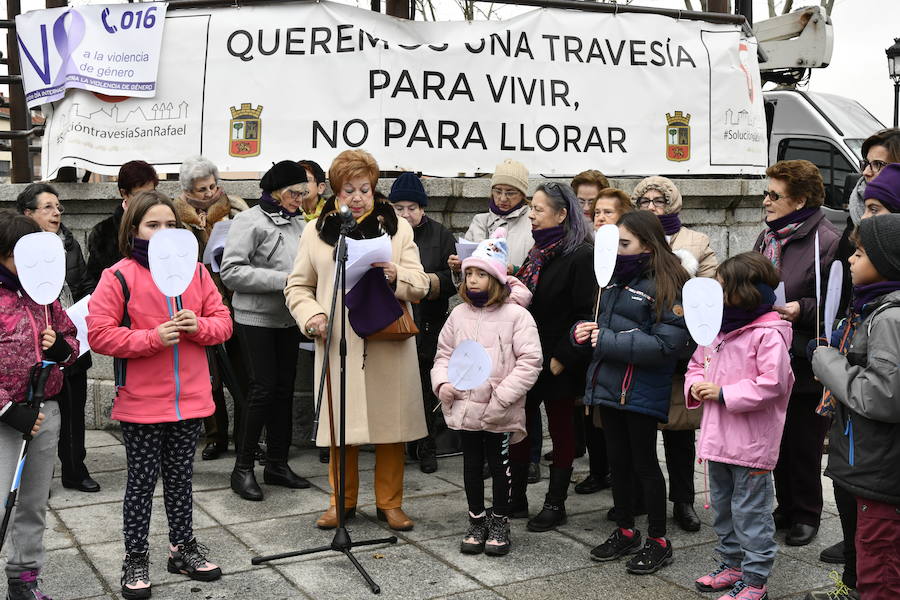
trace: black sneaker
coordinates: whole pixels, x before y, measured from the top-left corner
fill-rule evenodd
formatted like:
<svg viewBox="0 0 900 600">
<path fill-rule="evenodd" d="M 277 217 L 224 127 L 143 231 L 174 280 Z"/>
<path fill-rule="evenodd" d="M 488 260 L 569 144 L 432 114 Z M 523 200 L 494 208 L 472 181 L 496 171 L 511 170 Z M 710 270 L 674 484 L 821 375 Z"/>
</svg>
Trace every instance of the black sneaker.
<svg viewBox="0 0 900 600">
<path fill-rule="evenodd" d="M 151 595 L 151 587 L 149 571 L 149 552 L 141 553 L 133 552 L 127 554 L 122 565 L 122 574 L 120 582 L 121 586 L 121 595 L 128 600 L 149 598 Z"/>
<path fill-rule="evenodd" d="M 508 517 L 490 514 L 488 518 L 487 529 L 487 538 L 484 545 L 484 554 L 492 556 L 502 556 L 508 554 L 511 548 L 510 533 L 510 529 Z"/>
<path fill-rule="evenodd" d="M 213 581 L 219 579 L 222 574 L 221 569 L 206 558 L 209 549 L 197 543 L 195 538 L 185 543 L 170 547 L 167 569 L 171 573 L 187 575 L 189 578 L 200 581 Z"/>
<path fill-rule="evenodd" d="M 672 563 L 674 559 L 670 540 L 666 539 L 666 546 L 664 547 L 653 539 L 647 539 L 643 547 L 638 554 L 628 561 L 626 565 L 626 569 L 629 573 L 636 574 L 651 574 Z"/>
<path fill-rule="evenodd" d="M 641 534 L 639 530 L 633 529 L 634 534 L 630 538 L 622 533 L 621 528 L 616 528 L 614 531 L 604 543 L 592 549 L 590 553 L 590 558 L 596 561 L 603 562 L 615 560 L 625 555 L 637 553 L 641 546 Z"/>
<path fill-rule="evenodd" d="M 845 562 L 844 553 L 844 542 L 843 540 L 825 549 L 819 554 L 819 561 L 832 564 L 842 564 Z"/>
<path fill-rule="evenodd" d="M 478 517 L 474 517 L 469 514 L 469 526 L 460 547 L 461 553 L 468 554 L 479 554 L 484 551 L 487 534 L 487 519 L 485 515 Z"/>
<path fill-rule="evenodd" d="M 7 600 L 52 600 L 52 598 L 42 592 L 39 586 L 39 570 L 31 570 L 20 573 L 19 577 L 12 578 L 8 578 L 8 585 Z"/>
</svg>

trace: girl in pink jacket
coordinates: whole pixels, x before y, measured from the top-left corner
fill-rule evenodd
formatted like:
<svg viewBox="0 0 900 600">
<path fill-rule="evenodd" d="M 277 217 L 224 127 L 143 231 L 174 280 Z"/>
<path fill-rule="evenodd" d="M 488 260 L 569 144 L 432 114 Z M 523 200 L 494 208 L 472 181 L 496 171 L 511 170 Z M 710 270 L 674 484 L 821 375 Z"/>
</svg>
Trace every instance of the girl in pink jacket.
<svg viewBox="0 0 900 600">
<path fill-rule="evenodd" d="M 159 230 L 181 226 L 173 203 L 160 192 L 144 192 L 129 201 L 119 234 L 119 249 L 126 258 L 105 270 L 90 300 L 87 320 L 89 344 L 94 351 L 115 357 L 116 394 L 111 417 L 120 421 L 126 451 L 128 472 L 123 508 L 126 555 L 122 566 L 121 593 L 125 599 L 147 598 L 151 595 L 148 539 L 153 492 L 161 469 L 164 482 L 164 501 L 169 524 L 168 572 L 184 574 L 194 580 L 211 581 L 221 577 L 221 569 L 206 559 L 207 549 L 197 543 L 192 531 L 192 472 L 194 456 L 202 419 L 215 412 L 205 347 L 222 343 L 232 335 L 232 323 L 228 309 L 223 305 L 219 291 L 203 265 L 197 264 L 193 279 L 181 298 L 181 309 L 176 309 L 175 300 L 164 296 L 153 282 L 148 264 L 149 239 Z"/>
<path fill-rule="evenodd" d="M 717 269 L 717 278 L 723 286 L 725 306 L 721 331 L 709 347 L 698 347 L 691 359 L 685 379 L 685 396 L 688 409 L 704 408 L 697 454 L 708 462 L 710 496 L 715 514 L 714 527 L 720 541 L 716 549 L 721 557 L 720 567 L 695 581 L 697 589 L 704 592 L 726 591 L 718 600 L 767 600 L 767 581 L 777 552 L 773 511 L 774 488 L 771 472 L 777 463 L 787 407 L 794 380 L 788 352 L 792 339 L 792 326 L 772 310 L 779 278 L 772 264 L 759 253 L 747 252 L 728 259 Z"/>
<path fill-rule="evenodd" d="M 431 376 L 434 392 L 440 400 L 447 427 L 460 431 L 464 460 L 464 482 L 469 510 L 469 527 L 461 545 L 461 553 L 504 555 L 510 551 L 508 507 L 512 486 L 508 447 L 525 437 L 525 395 L 539 377 L 543 362 L 539 337 L 534 319 L 525 307 L 531 301 L 531 293 L 515 278 L 507 278 L 508 247 L 499 230 L 494 238 L 481 241 L 474 253 L 461 264 L 464 278 L 458 291 L 464 302 L 455 308 L 441 331 Z M 475 341 L 485 349 L 491 360 L 490 373 L 482 384 L 472 389 L 459 390 L 451 383 L 448 368 L 451 355 L 462 341 Z M 492 475 L 493 507 L 489 513 L 485 512 L 482 467 L 486 459 Z"/>
</svg>

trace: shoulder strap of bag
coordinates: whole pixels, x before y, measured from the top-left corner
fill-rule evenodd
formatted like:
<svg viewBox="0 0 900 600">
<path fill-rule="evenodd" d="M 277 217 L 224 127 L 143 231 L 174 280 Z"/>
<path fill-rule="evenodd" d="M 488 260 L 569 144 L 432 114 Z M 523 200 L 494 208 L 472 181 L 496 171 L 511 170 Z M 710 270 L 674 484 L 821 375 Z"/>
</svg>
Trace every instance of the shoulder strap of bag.
<svg viewBox="0 0 900 600">
<path fill-rule="evenodd" d="M 121 326 L 128 327 L 130 328 L 131 324 L 131 320 L 128 311 L 128 304 L 130 300 L 130 292 L 126 281 L 123 274 L 119 270 L 115 270 L 114 275 L 118 280 L 122 289 L 124 300 L 123 314 L 121 322 Z"/>
<path fill-rule="evenodd" d="M 130 292 L 126 281 L 123 274 L 118 269 L 113 273 L 121 285 L 124 299 L 123 314 L 120 325 L 124 327 L 131 328 L 131 320 L 128 311 L 128 305 L 130 298 Z M 116 395 L 118 395 L 118 389 L 125 385 L 127 369 L 127 359 L 114 357 L 114 379 L 116 391 Z"/>
</svg>

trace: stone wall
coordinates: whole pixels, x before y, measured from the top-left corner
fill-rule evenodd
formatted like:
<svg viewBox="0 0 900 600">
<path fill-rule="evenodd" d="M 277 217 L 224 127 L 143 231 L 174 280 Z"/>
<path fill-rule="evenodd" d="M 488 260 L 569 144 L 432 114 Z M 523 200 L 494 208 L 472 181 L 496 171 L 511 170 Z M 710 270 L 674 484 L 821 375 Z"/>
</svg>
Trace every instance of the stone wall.
<svg viewBox="0 0 900 600">
<path fill-rule="evenodd" d="M 764 179 L 721 179 L 694 178 L 676 180 L 684 198 L 682 220 L 685 225 L 709 234 L 713 248 L 721 259 L 750 249 L 762 226 L 761 194 L 765 186 Z M 486 178 L 434 178 L 423 180 L 429 197 L 428 215 L 460 233 L 464 232 L 474 215 L 485 211 L 490 189 L 490 179 Z M 57 184 L 65 211 L 63 221 L 75 234 L 86 252 L 86 235 L 94 224 L 111 213 L 120 201 L 115 183 L 89 184 Z M 100 429 L 116 426 L 109 418 L 114 392 L 112 378 L 112 359 L 95 354 L 90 374 L 86 415 L 87 427 Z M 308 440 L 310 416 L 313 410 L 311 353 L 301 352 L 295 396 L 295 443 L 301 444 Z M 241 196 L 254 204 L 259 195 L 258 181 L 224 181 L 223 185 L 229 193 Z M 25 186 L 21 184 L 2 184 L 0 188 L 0 208 L 15 208 L 15 197 Z M 611 184 L 627 191 L 632 190 L 638 179 L 612 179 Z M 161 182 L 160 190 L 172 196 L 180 190 L 177 182 Z M 378 188 L 387 195 L 393 180 L 386 179 L 379 182 Z M 534 178 L 531 182 L 533 188 L 541 181 Z"/>
</svg>

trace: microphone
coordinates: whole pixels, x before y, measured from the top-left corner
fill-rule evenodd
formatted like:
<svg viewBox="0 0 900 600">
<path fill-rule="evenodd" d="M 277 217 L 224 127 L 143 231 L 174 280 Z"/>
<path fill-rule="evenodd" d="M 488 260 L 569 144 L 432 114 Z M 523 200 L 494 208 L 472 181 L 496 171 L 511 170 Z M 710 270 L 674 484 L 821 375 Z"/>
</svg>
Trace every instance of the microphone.
<svg viewBox="0 0 900 600">
<path fill-rule="evenodd" d="M 341 205 L 338 212 L 342 224 L 341 227 L 344 232 L 348 232 L 352 231 L 357 227 L 357 223 L 348 207 L 345 205 Z"/>
</svg>

